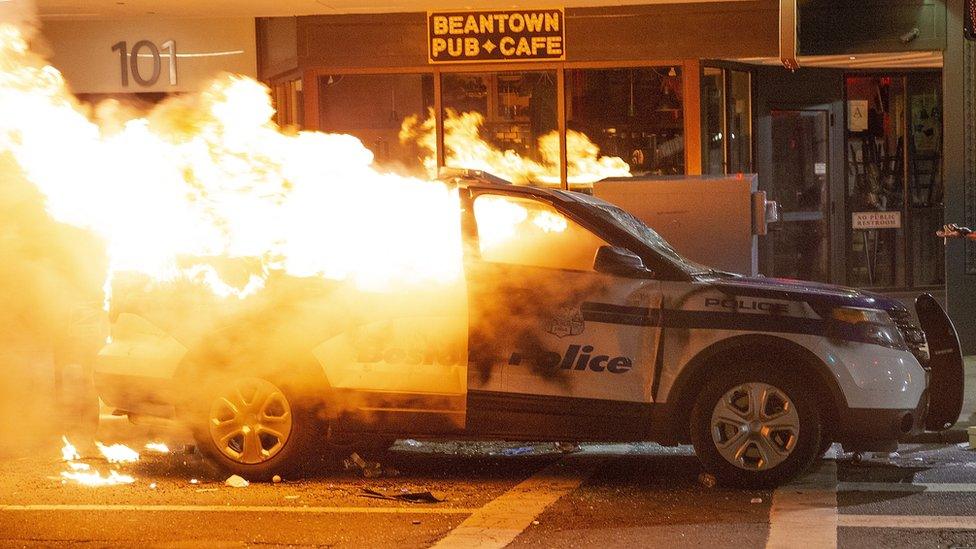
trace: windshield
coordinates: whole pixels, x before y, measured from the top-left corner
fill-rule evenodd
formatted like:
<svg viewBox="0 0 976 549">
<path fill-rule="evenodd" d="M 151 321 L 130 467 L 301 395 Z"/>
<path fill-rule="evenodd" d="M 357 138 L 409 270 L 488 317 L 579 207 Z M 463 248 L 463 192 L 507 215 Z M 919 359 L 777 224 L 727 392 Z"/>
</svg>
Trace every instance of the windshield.
<svg viewBox="0 0 976 549">
<path fill-rule="evenodd" d="M 666 240 L 640 220 L 624 210 L 614 205 L 589 195 L 578 193 L 567 193 L 563 191 L 558 192 L 569 198 L 581 203 L 601 219 L 622 229 L 677 265 L 686 272 L 693 275 L 716 273 L 713 269 L 688 259 L 679 254 Z"/>
</svg>

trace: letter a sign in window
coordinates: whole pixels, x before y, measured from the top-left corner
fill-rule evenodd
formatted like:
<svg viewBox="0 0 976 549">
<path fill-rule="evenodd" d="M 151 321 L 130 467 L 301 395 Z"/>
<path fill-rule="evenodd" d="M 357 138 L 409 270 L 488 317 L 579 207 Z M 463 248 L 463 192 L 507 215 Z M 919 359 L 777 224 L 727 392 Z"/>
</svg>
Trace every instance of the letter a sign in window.
<svg viewBox="0 0 976 549">
<path fill-rule="evenodd" d="M 560 9 L 526 9 L 524 10 L 444 12 L 428 12 L 428 58 L 430 63 L 451 63 L 508 61 L 565 60 L 564 10 Z"/>
</svg>

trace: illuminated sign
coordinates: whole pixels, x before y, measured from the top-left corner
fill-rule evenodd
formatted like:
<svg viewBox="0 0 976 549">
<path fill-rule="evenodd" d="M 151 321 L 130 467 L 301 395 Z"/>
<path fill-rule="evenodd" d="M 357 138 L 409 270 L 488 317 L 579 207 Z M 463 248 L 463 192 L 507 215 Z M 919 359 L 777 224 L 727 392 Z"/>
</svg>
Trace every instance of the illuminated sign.
<svg viewBox="0 0 976 549">
<path fill-rule="evenodd" d="M 564 10 L 560 9 L 527 9 L 523 10 L 427 12 L 428 36 L 428 59 L 430 63 L 565 60 Z"/>
</svg>

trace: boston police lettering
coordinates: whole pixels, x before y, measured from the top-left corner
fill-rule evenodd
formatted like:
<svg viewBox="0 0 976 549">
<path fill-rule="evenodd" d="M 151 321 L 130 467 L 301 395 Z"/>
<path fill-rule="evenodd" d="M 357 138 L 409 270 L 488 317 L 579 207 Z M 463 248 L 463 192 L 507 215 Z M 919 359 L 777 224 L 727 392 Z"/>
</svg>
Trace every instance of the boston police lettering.
<svg viewBox="0 0 976 549">
<path fill-rule="evenodd" d="M 515 10 L 484 12 L 428 12 L 428 50 L 430 63 L 443 63 L 521 60 L 565 60 L 563 12 L 560 8 L 539 10 Z"/>
</svg>

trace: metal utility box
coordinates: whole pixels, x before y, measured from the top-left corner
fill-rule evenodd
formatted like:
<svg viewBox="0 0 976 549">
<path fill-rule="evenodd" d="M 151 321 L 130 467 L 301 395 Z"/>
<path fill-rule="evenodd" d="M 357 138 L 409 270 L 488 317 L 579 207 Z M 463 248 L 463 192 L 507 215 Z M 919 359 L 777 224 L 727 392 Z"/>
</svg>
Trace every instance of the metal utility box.
<svg viewBox="0 0 976 549">
<path fill-rule="evenodd" d="M 758 176 L 754 174 L 738 174 L 727 176 L 666 176 L 656 177 L 610 178 L 593 183 L 593 195 L 617 205 L 641 219 L 668 241 L 679 252 L 690 259 L 717 269 L 752 275 L 758 274 L 758 235 L 766 235 L 766 222 L 776 220 L 776 204 L 766 201 L 765 193 L 758 190 Z"/>
</svg>

